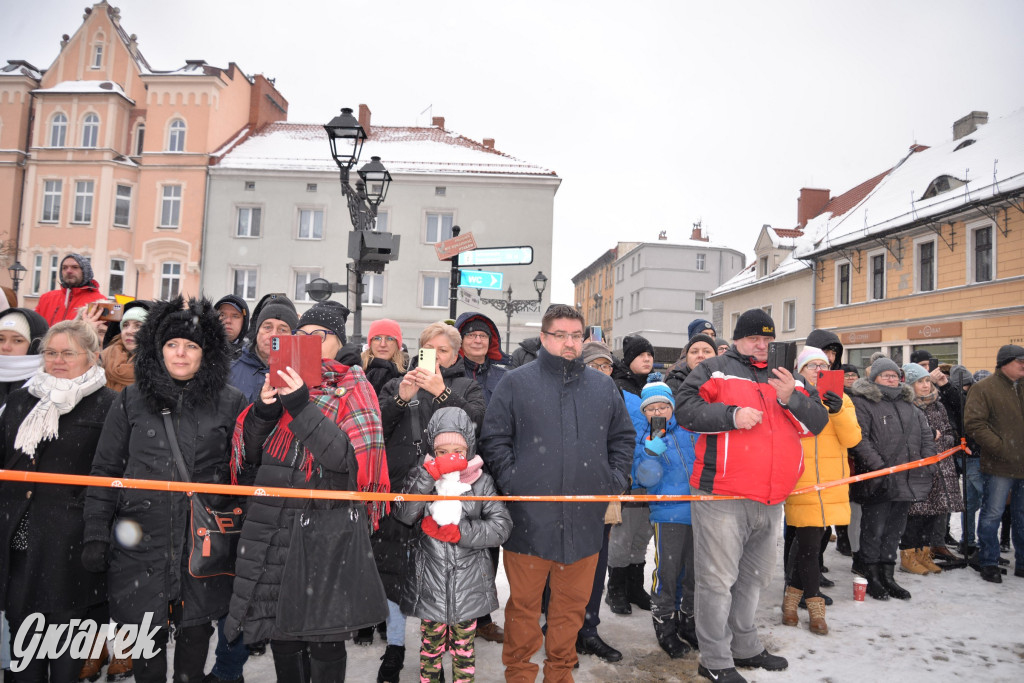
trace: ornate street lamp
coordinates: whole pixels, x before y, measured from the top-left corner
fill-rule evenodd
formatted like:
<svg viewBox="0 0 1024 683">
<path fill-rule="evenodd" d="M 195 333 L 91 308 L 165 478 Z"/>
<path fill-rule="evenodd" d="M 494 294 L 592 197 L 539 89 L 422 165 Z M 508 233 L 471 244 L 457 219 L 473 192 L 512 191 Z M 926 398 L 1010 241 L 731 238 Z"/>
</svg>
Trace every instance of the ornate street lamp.
<svg viewBox="0 0 1024 683">
<path fill-rule="evenodd" d="M 12 289 L 16 295 L 18 292 L 20 283 L 23 279 L 27 270 L 17 259 L 9 268 L 9 273 L 12 283 Z"/>
<path fill-rule="evenodd" d="M 509 354 L 511 320 L 514 313 L 526 311 L 539 311 L 548 278 L 540 270 L 533 280 L 534 287 L 538 295 L 536 300 L 530 299 L 512 299 L 513 292 L 511 282 L 505 293 L 507 297 L 498 299 L 492 298 L 481 298 L 480 301 L 490 305 L 501 311 L 505 312 L 507 317 L 505 345 L 505 353 Z"/>
<path fill-rule="evenodd" d="M 542 299 L 543 293 L 545 290 L 548 279 L 543 273 L 542 271 L 538 271 L 538 274 L 533 279 L 533 283 L 538 296 L 538 307 L 540 304 Z"/>
</svg>

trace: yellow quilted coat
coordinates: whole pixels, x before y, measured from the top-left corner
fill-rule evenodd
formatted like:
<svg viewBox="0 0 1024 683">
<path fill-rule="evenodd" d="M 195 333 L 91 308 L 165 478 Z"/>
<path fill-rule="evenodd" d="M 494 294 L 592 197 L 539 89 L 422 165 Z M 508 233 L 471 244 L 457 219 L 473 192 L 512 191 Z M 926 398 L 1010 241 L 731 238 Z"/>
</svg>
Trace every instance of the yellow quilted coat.
<svg viewBox="0 0 1024 683">
<path fill-rule="evenodd" d="M 829 422 L 819 435 L 802 439 L 804 454 L 804 472 L 796 485 L 796 489 L 849 477 L 848 450 L 861 441 L 861 431 L 853 404 L 848 395 L 844 394 L 842 409 L 837 413 L 829 415 Z M 849 485 L 843 485 L 788 497 L 785 503 L 785 519 L 787 525 L 799 527 L 826 527 L 832 525 L 846 525 L 850 522 Z"/>
</svg>

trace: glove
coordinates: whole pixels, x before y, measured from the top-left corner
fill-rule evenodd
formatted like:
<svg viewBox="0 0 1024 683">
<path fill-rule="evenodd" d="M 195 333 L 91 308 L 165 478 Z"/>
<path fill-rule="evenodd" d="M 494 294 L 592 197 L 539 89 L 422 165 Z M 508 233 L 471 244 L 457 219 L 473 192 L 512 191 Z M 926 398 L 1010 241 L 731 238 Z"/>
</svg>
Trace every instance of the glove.
<svg viewBox="0 0 1024 683">
<path fill-rule="evenodd" d="M 263 402 L 258 394 L 253 406 L 252 411 L 257 418 L 268 421 L 275 421 L 279 419 L 283 411 L 281 399 L 269 404 Z"/>
<path fill-rule="evenodd" d="M 659 483 L 663 476 L 663 468 L 656 458 L 642 457 L 640 462 L 637 467 L 637 483 L 644 488 L 649 488 L 653 487 Z"/>
<path fill-rule="evenodd" d="M 433 517 L 429 516 L 424 517 L 421 525 L 423 532 L 434 538 L 443 542 L 454 543 L 458 543 L 461 538 L 461 533 L 458 524 L 449 524 L 439 527 Z"/>
<path fill-rule="evenodd" d="M 278 394 L 278 398 L 286 411 L 293 417 L 307 405 L 310 397 L 308 388 L 305 384 L 287 395 Z"/>
<path fill-rule="evenodd" d="M 445 474 L 452 472 L 457 472 L 465 470 L 468 466 L 466 458 L 459 454 L 454 453 L 440 456 L 428 462 L 424 462 L 424 467 L 434 480 L 438 480 Z"/>
<path fill-rule="evenodd" d="M 645 441 L 644 445 L 647 450 L 656 455 L 662 455 L 667 449 L 667 445 L 663 439 L 659 436 Z"/>
<path fill-rule="evenodd" d="M 842 397 L 831 391 L 826 391 L 822 400 L 823 404 L 827 407 L 829 413 L 834 414 L 840 412 L 843 402 Z"/>
<path fill-rule="evenodd" d="M 84 543 L 81 559 L 83 567 L 88 571 L 94 573 L 102 573 L 106 571 L 108 567 L 107 553 L 110 544 L 104 541 L 95 540 Z"/>
</svg>

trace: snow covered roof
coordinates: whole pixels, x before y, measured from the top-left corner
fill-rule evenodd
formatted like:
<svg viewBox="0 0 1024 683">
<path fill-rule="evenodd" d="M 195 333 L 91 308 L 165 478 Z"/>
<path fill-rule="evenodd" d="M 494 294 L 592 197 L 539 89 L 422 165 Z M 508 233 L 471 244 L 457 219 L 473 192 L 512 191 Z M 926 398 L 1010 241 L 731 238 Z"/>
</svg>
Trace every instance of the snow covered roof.
<svg viewBox="0 0 1024 683">
<path fill-rule="evenodd" d="M 770 275 L 760 278 L 756 277 L 757 269 L 757 261 L 755 260 L 713 291 L 710 296 L 715 296 L 743 289 L 752 285 L 760 285 L 777 280 L 810 268 L 808 263 L 795 258 L 794 253 L 789 253 Z"/>
<path fill-rule="evenodd" d="M 856 189 L 869 185 L 861 200 L 842 214 L 827 210 L 809 221 L 804 231 L 813 237 L 812 242 L 798 249 L 798 256 L 807 257 L 899 229 L 916 221 L 953 214 L 972 204 L 1024 189 L 1024 108 L 1009 115 L 982 125 L 970 135 L 929 148 L 916 147 L 889 171 L 867 181 Z M 934 181 L 945 176 L 949 189 L 925 198 L 925 194 Z"/>
<path fill-rule="evenodd" d="M 557 176 L 554 171 L 520 160 L 440 127 L 402 127 L 373 125 L 362 150 L 360 163 L 378 155 L 391 174 L 465 174 L 543 176 Z M 217 167 L 227 169 L 298 171 L 336 171 L 337 167 L 331 156 L 327 136 L 322 125 L 280 122 L 268 125 L 232 149 L 217 162 Z"/>
<path fill-rule="evenodd" d="M 33 65 L 23 60 L 8 60 L 6 65 L 0 68 L 0 76 L 25 76 L 39 81 L 42 77 L 42 71 Z"/>
<path fill-rule="evenodd" d="M 119 84 L 110 81 L 88 80 L 79 80 L 75 81 L 63 81 L 50 88 L 32 90 L 36 94 L 52 93 L 69 94 L 115 94 L 134 104 L 134 101 L 129 98 Z"/>
</svg>

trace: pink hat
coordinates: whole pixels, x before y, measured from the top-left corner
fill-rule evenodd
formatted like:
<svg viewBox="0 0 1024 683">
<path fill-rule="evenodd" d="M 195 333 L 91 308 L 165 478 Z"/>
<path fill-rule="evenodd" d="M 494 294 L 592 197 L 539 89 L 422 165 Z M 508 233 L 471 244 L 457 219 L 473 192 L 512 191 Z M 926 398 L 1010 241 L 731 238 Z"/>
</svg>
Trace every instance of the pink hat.
<svg viewBox="0 0 1024 683">
<path fill-rule="evenodd" d="M 468 449 L 468 445 L 463 435 L 459 432 L 455 431 L 449 432 L 441 432 L 434 437 L 433 443 L 433 447 L 436 448 L 440 446 L 461 446 Z"/>
<path fill-rule="evenodd" d="M 401 350 L 403 343 L 401 330 L 399 325 L 396 321 L 389 319 L 381 319 L 371 323 L 368 331 L 367 338 L 371 339 L 375 336 L 390 336 L 396 339 L 399 350 Z"/>
</svg>

